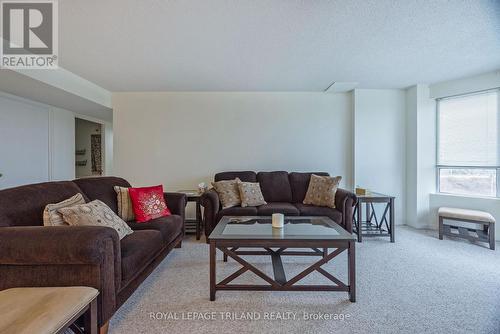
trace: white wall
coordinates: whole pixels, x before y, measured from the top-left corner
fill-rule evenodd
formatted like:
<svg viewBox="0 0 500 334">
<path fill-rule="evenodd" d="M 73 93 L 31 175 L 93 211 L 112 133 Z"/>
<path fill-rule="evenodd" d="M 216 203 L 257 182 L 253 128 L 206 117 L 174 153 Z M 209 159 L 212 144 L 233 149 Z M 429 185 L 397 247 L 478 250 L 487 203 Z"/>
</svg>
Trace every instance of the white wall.
<svg viewBox="0 0 500 334">
<path fill-rule="evenodd" d="M 0 179 L 0 189 L 32 183 L 62 180 L 70 180 L 75 178 L 75 112 L 59 108 L 2 92 L 0 93 L 0 171 L 3 175 Z M 105 130 L 104 155 L 105 171 L 111 176 L 112 170 L 112 123 L 87 116 L 78 115 L 78 117 L 101 123 Z"/>
<path fill-rule="evenodd" d="M 418 228 L 429 228 L 431 218 L 429 215 L 429 198 L 430 194 L 435 192 L 436 188 L 436 112 L 435 101 L 429 97 L 429 85 L 416 85 L 406 90 L 406 113 L 407 117 L 406 132 L 406 204 L 407 208 L 406 217 L 407 224 Z"/>
<path fill-rule="evenodd" d="M 417 183 L 418 182 L 416 169 L 417 167 L 417 110 L 417 85 L 406 89 L 406 216 L 405 220 L 408 225 L 415 227 L 417 224 Z"/>
<path fill-rule="evenodd" d="M 201 181 L 210 182 L 216 172 L 232 170 L 247 170 L 264 171 L 275 170 L 298 171 L 327 171 L 334 175 L 343 175 L 345 186 L 350 186 L 352 175 L 351 113 L 352 109 L 350 94 L 298 93 L 222 93 L 117 93 L 113 95 L 114 166 L 115 174 L 122 176 L 135 185 L 149 185 L 163 183 L 166 190 L 173 190 L 194 188 Z"/>
<path fill-rule="evenodd" d="M 406 183 L 405 166 L 406 162 L 405 145 L 405 91 L 398 90 L 355 89 L 354 94 L 354 145 L 355 185 L 377 192 L 395 196 L 395 216 L 396 224 L 403 224 L 405 215 L 405 193 Z M 380 208 L 376 211 L 381 215 Z"/>
<path fill-rule="evenodd" d="M 103 153 L 104 175 L 109 176 L 114 176 L 113 161 L 113 124 L 109 122 L 106 122 L 102 125 L 104 129 L 103 144 L 104 146 Z"/>
<path fill-rule="evenodd" d="M 49 110 L 46 106 L 34 104 L 1 95 L 0 100 L 0 171 L 3 175 L 0 179 L 0 188 L 6 188 L 16 186 L 23 183 L 29 183 L 42 182 L 48 180 L 49 176 L 49 137 L 48 133 L 49 121 Z"/>
<path fill-rule="evenodd" d="M 72 112 L 20 98 L 8 94 L 0 93 L 0 157 L 0 173 L 5 174 L 0 179 L 0 188 L 6 188 L 31 183 L 42 182 L 50 180 L 72 179 L 74 175 L 74 117 Z"/>
<path fill-rule="evenodd" d="M 70 139 L 75 137 L 75 118 L 73 112 L 58 108 L 51 108 L 49 131 L 50 141 L 49 151 L 51 159 L 49 179 L 54 181 L 63 180 L 70 180 L 75 178 L 75 141 Z"/>
<path fill-rule="evenodd" d="M 428 210 L 430 199 L 430 194 L 436 192 L 436 107 L 435 100 L 429 98 L 429 85 L 417 85 L 417 165 L 416 169 L 417 173 L 417 223 L 416 227 L 429 227 L 428 222 L 430 218 Z"/>
</svg>

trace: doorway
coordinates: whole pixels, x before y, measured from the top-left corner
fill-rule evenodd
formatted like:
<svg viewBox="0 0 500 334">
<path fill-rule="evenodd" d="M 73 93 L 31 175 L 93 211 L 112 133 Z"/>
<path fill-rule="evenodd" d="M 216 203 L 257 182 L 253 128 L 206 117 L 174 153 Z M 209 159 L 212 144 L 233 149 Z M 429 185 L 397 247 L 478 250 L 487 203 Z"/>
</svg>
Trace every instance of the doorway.
<svg viewBox="0 0 500 334">
<path fill-rule="evenodd" d="M 103 138 L 102 140 L 103 130 L 101 124 L 79 118 L 75 118 L 75 174 L 76 178 L 80 178 L 94 176 L 103 176 Z"/>
</svg>

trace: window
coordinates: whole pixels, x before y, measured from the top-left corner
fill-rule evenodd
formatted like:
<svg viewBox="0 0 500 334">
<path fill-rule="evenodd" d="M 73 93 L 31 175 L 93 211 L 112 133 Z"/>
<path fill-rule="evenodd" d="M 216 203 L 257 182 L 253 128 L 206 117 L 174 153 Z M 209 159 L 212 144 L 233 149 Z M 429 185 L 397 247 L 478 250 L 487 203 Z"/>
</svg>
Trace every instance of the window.
<svg viewBox="0 0 500 334">
<path fill-rule="evenodd" d="M 437 100 L 438 126 L 438 140 L 437 175 L 439 192 L 458 194 L 496 197 L 500 196 L 500 156 L 499 103 L 500 97 L 499 90 L 471 94 L 441 99 Z"/>
</svg>

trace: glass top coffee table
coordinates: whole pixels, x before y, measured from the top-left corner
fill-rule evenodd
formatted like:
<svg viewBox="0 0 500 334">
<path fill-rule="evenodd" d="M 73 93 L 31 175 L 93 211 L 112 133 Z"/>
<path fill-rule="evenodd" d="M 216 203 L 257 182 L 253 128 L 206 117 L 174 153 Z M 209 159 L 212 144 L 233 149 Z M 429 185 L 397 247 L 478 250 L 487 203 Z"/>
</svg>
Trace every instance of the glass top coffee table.
<svg viewBox="0 0 500 334">
<path fill-rule="evenodd" d="M 215 300 L 215 295 L 217 290 L 284 291 L 347 291 L 351 302 L 355 302 L 355 248 L 356 238 L 327 217 L 285 217 L 285 227 L 281 229 L 273 228 L 271 224 L 271 217 L 262 216 L 242 217 L 224 216 L 209 236 L 210 248 L 210 301 Z M 301 272 L 290 279 L 286 278 L 281 256 L 319 256 L 320 259 Z M 344 251 L 347 251 L 348 261 L 348 283 L 343 282 L 321 267 Z M 216 278 L 216 248 L 222 252 L 224 263 L 230 257 L 243 267 L 217 283 Z M 270 256 L 273 268 L 274 277 L 269 276 L 251 264 L 241 257 L 246 255 L 259 255 Z M 230 283 L 235 279 L 247 271 L 252 272 L 269 284 L 242 284 Z M 318 284 L 312 285 L 296 284 L 315 270 L 327 278 L 332 284 Z"/>
</svg>

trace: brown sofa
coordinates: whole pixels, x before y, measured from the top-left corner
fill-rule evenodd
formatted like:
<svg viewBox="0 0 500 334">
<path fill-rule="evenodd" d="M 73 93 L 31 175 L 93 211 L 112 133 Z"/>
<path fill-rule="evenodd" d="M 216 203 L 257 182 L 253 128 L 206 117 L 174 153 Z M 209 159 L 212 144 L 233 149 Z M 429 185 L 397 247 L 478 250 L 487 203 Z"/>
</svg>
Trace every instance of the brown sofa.
<svg viewBox="0 0 500 334">
<path fill-rule="evenodd" d="M 223 216 L 268 216 L 274 213 L 282 213 L 288 216 L 328 216 L 352 234 L 352 225 L 353 211 L 357 201 L 355 194 L 343 189 L 338 189 L 335 200 L 336 208 L 320 207 L 302 204 L 307 191 L 311 174 L 323 176 L 329 176 L 326 172 L 305 173 L 280 171 L 268 172 L 240 171 L 236 172 L 224 172 L 215 174 L 214 181 L 231 180 L 237 177 L 243 182 L 259 182 L 265 200 L 268 204 L 255 207 L 233 207 L 222 210 L 218 195 L 213 189 L 202 195 L 201 202 L 204 208 L 205 234 L 207 238 L 216 225 Z"/>
<path fill-rule="evenodd" d="M 0 191 L 0 290 L 16 287 L 61 286 L 90 286 L 99 290 L 98 305 L 98 318 L 99 326 L 103 326 L 152 271 L 174 247 L 180 247 L 184 232 L 185 195 L 176 193 L 165 193 L 167 204 L 173 215 L 156 219 L 145 223 L 128 223 L 135 232 L 120 240 L 117 233 L 113 228 L 93 226 L 76 227 L 72 226 L 50 227 L 43 226 L 42 212 L 47 203 L 56 203 L 81 192 L 86 200 L 100 199 L 117 213 L 117 200 L 113 186 L 131 187 L 126 180 L 114 177 L 100 177 L 80 179 L 74 181 L 52 182 L 28 185 Z"/>
</svg>

